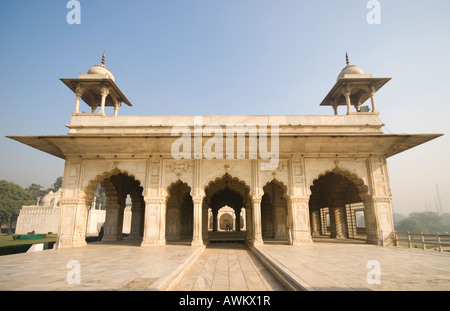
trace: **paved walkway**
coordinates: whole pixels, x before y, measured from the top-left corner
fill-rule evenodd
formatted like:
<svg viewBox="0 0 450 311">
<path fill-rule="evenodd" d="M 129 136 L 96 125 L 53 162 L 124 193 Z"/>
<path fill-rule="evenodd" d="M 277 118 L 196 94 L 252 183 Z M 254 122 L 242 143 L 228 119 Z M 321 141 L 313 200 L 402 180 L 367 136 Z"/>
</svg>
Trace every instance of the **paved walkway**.
<svg viewBox="0 0 450 311">
<path fill-rule="evenodd" d="M 177 291 L 274 291 L 285 290 L 283 286 L 261 262 L 256 257 L 252 252 L 250 252 L 244 243 L 210 243 L 197 261 L 182 279 L 173 289 Z"/>
<path fill-rule="evenodd" d="M 399 247 L 383 247 L 358 243 L 337 243 L 322 241 L 317 241 L 313 245 L 305 246 L 274 245 L 266 244 L 256 248 L 265 259 L 278 268 L 280 273 L 284 273 L 292 278 L 306 290 L 367 290 L 390 291 L 450 291 L 450 254 L 437 252 L 432 250 L 426 251 L 418 249 L 411 249 Z M 379 284 L 375 283 L 377 270 L 379 273 Z"/>
</svg>

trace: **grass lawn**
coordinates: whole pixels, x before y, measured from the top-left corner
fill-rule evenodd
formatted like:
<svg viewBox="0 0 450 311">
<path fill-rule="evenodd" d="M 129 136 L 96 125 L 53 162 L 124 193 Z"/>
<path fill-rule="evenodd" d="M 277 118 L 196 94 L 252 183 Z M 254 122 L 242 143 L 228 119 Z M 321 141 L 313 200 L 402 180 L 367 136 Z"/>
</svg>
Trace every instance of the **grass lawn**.
<svg viewBox="0 0 450 311">
<path fill-rule="evenodd" d="M 49 242 L 55 242 L 56 240 L 56 234 L 55 236 L 51 235 L 52 236 L 41 239 L 23 240 L 13 240 L 12 235 L 0 235 L 0 247 L 3 247 L 16 245 L 31 244 L 35 244 Z"/>
</svg>

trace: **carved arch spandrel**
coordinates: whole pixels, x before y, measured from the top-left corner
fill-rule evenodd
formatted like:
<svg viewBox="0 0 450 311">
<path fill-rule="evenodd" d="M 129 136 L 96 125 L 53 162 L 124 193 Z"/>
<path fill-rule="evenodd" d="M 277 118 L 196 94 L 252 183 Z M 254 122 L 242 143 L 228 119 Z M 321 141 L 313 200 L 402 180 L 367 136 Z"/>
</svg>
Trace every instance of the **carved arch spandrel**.
<svg viewBox="0 0 450 311">
<path fill-rule="evenodd" d="M 249 197 L 250 192 L 251 188 L 242 180 L 236 177 L 234 177 L 227 173 L 226 172 L 223 176 L 215 178 L 215 179 L 208 182 L 204 189 L 205 197 L 207 201 L 216 193 L 228 187 L 230 189 L 236 192 L 241 195 L 244 200 L 244 205 Z"/>
<path fill-rule="evenodd" d="M 264 193 L 268 193 L 270 192 L 266 191 L 267 187 L 268 187 L 273 183 L 278 186 L 283 190 L 283 199 L 287 200 L 289 199 L 289 195 L 288 188 L 283 182 L 275 178 L 273 178 L 273 179 L 267 182 L 263 187 L 263 189 Z"/>
<path fill-rule="evenodd" d="M 337 166 L 332 169 L 327 169 L 315 177 L 317 178 L 312 179 L 310 183 L 307 188 L 307 195 L 310 196 L 311 194 L 311 188 L 317 180 L 318 180 L 322 177 L 330 173 L 334 173 L 338 175 L 340 175 L 348 179 L 355 184 L 359 192 L 361 199 L 366 198 L 364 197 L 370 196 L 369 189 L 369 188 L 364 180 L 355 173 L 347 170 Z"/>
<path fill-rule="evenodd" d="M 190 189 L 194 189 L 193 173 L 193 169 L 194 165 L 192 160 L 182 160 L 166 159 L 162 159 L 163 171 L 160 177 L 162 179 L 161 184 L 161 197 L 168 198 L 170 186 L 174 184 L 178 181 L 180 181 L 187 184 Z"/>
<path fill-rule="evenodd" d="M 250 160 L 213 160 L 215 161 L 213 166 L 207 164 L 209 160 L 202 160 L 202 174 L 200 184 L 200 188 L 206 189 L 211 182 L 217 180 L 221 178 L 227 174 L 244 182 L 249 188 L 253 190 L 252 188 L 251 169 L 248 168 L 248 164 Z M 207 173 L 203 171 L 207 169 Z"/>
<path fill-rule="evenodd" d="M 286 190 L 287 191 L 288 186 L 284 186 L 289 184 L 289 178 L 290 174 L 289 169 L 289 161 L 281 159 L 280 159 L 278 167 L 275 170 L 269 171 L 260 170 L 260 187 L 261 189 L 266 185 L 271 182 L 274 181 L 282 183 Z"/>
<path fill-rule="evenodd" d="M 98 175 L 93 179 L 92 178 L 79 194 L 86 202 L 90 202 L 93 198 L 93 192 L 99 183 L 103 183 L 105 180 L 109 180 L 112 176 L 115 176 L 121 174 L 131 178 L 140 184 L 141 188 L 142 186 L 142 181 L 137 178 L 136 176 L 129 172 L 125 170 L 115 168 L 111 170 L 104 172 L 103 173 Z"/>
<path fill-rule="evenodd" d="M 180 184 L 184 189 L 188 190 L 183 194 L 188 194 L 192 196 L 191 193 L 191 188 L 188 183 L 180 179 L 178 179 L 169 184 L 166 190 L 165 188 L 165 193 L 168 193 L 164 197 L 165 200 L 168 200 L 171 195 L 175 195 L 173 194 L 173 190 L 177 188 Z"/>
</svg>

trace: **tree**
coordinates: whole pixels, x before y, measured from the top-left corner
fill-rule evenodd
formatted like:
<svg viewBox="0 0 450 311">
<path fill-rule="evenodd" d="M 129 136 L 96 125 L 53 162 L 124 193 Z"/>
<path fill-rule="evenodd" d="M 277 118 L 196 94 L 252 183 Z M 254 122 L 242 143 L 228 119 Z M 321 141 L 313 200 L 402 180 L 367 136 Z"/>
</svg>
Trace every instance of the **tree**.
<svg viewBox="0 0 450 311">
<path fill-rule="evenodd" d="M 10 228 L 11 225 L 17 218 L 22 207 L 22 206 L 35 204 L 34 198 L 30 191 L 25 190 L 20 186 L 14 183 L 3 180 L 0 180 L 0 224 L 9 224 Z"/>
<path fill-rule="evenodd" d="M 96 199 L 96 208 L 98 209 L 101 203 L 102 210 L 103 209 L 105 209 L 106 198 L 106 194 L 100 182 L 97 186 L 97 188 L 95 189 L 93 194 Z"/>
<path fill-rule="evenodd" d="M 57 192 L 62 186 L 63 177 L 58 177 L 53 184 L 51 188 L 48 189 L 48 192 L 53 191 L 53 192 Z"/>
<path fill-rule="evenodd" d="M 441 215 L 443 221 L 446 225 L 450 226 L 450 215 L 449 213 L 445 213 Z"/>
<path fill-rule="evenodd" d="M 46 195 L 49 191 L 47 190 L 42 190 L 43 186 L 36 184 L 32 183 L 29 187 L 25 188 L 32 194 L 33 198 L 35 201 L 36 202 L 38 198 L 41 198 Z"/>
<path fill-rule="evenodd" d="M 446 232 L 450 231 L 450 227 L 444 223 L 443 219 L 438 213 L 432 212 L 414 212 L 416 213 L 411 213 L 409 216 L 413 218 L 418 219 L 425 228 L 426 229 L 426 233 Z"/>
<path fill-rule="evenodd" d="M 394 213 L 393 213 L 393 219 L 395 223 L 397 223 L 401 221 L 407 217 L 402 214 Z"/>
<path fill-rule="evenodd" d="M 412 233 L 419 233 L 421 232 L 426 233 L 433 234 L 437 232 L 441 233 L 450 232 L 450 225 L 445 223 L 445 217 L 441 216 L 437 213 L 433 212 L 413 212 L 408 217 L 397 223 L 395 225 L 396 230 L 403 233 L 408 231 Z"/>
<path fill-rule="evenodd" d="M 421 233 L 421 232 L 425 233 L 426 231 L 425 227 L 422 224 L 419 219 L 410 217 L 404 219 L 397 224 L 395 226 L 396 231 L 403 233 L 409 232 L 412 233 Z"/>
</svg>

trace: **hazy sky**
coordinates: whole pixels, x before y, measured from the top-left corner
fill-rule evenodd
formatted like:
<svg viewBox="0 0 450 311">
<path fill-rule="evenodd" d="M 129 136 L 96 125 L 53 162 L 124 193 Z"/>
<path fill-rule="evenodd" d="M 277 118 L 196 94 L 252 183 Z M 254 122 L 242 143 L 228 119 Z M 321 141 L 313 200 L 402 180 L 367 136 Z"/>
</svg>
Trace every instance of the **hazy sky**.
<svg viewBox="0 0 450 311">
<path fill-rule="evenodd" d="M 14 182 L 24 187 L 36 182 L 47 188 L 63 173 L 64 161 L 9 139 L 4 135 L 41 135 L 66 134 L 76 97 L 58 78 L 75 78 L 101 61 L 101 54 L 106 50 L 106 64 L 113 73 L 118 85 L 132 103 L 133 107 L 122 106 L 121 115 L 264 115 L 269 114 L 310 115 L 332 114 L 332 108 L 318 106 L 334 84 L 337 76 L 345 64 L 345 51 L 349 53 L 350 61 L 375 77 L 392 77 L 391 81 L 377 93 L 376 100 L 385 133 L 444 133 L 442 137 L 388 159 L 394 213 L 406 213 L 436 209 L 436 184 L 439 188 L 444 212 L 450 213 L 450 140 L 449 135 L 450 99 L 450 1 L 393 1 L 381 0 L 381 24 L 367 23 L 368 8 L 366 0 L 316 1 L 284 0 L 166 0 L 162 1 L 136 0 L 81 0 L 81 24 L 68 25 L 66 17 L 69 12 L 66 0 L 22 1 L 0 1 L 0 178 Z M 89 110 L 83 102 L 81 109 Z"/>
</svg>

